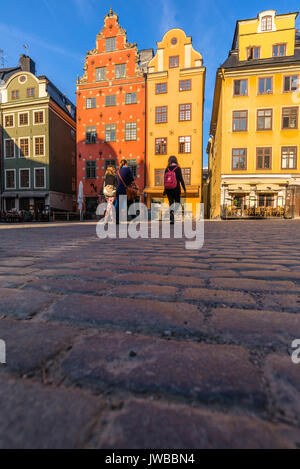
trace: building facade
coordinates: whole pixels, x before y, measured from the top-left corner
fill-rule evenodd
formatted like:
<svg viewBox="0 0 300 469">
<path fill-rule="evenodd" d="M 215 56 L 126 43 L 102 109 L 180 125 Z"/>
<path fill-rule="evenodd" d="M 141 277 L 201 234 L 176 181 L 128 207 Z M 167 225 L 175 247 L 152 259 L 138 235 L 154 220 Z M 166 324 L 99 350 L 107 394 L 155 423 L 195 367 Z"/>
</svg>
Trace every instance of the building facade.
<svg viewBox="0 0 300 469">
<path fill-rule="evenodd" d="M 75 108 L 69 100 L 44 76 L 36 76 L 34 63 L 29 57 L 21 56 L 19 67 L 0 70 L 0 109 L 2 125 L 1 153 L 2 193 L 2 211 L 8 211 L 14 209 L 34 212 L 36 219 L 39 213 L 54 210 L 72 210 L 74 206 L 76 185 L 75 177 L 76 173 L 75 169 L 76 133 Z"/>
<path fill-rule="evenodd" d="M 173 155 L 177 156 L 182 169 L 187 189 L 187 197 L 186 202 L 192 204 L 194 214 L 196 209 L 196 204 L 201 202 L 202 168 L 202 149 L 203 137 L 202 133 L 203 121 L 203 111 L 205 80 L 205 71 L 201 54 L 193 49 L 191 37 L 187 37 L 184 31 L 180 29 L 172 29 L 165 34 L 162 41 L 157 44 L 157 53 L 148 66 L 147 87 L 147 183 L 145 190 L 148 208 L 152 202 L 159 203 L 167 202 L 163 196 L 164 186 L 164 173 L 167 166 L 168 158 Z"/>
<path fill-rule="evenodd" d="M 299 117 L 300 95 L 299 91 L 300 69 L 300 36 L 295 27 L 296 13 L 277 15 L 275 10 L 261 12 L 257 18 L 237 22 L 232 48 L 227 59 L 217 72 L 208 151 L 209 157 L 209 202 L 211 218 L 284 216 L 289 217 L 300 216 L 300 189 L 299 146 L 300 140 Z"/>
<path fill-rule="evenodd" d="M 85 212 L 90 213 L 95 213 L 103 183 L 103 179 L 107 166 L 112 165 L 117 167 L 122 159 L 127 160 L 139 187 L 142 193 L 145 185 L 145 164 L 146 78 L 144 72 L 147 68 L 147 64 L 153 55 L 152 50 L 138 52 L 137 45 L 128 43 L 125 30 L 120 26 L 117 15 L 111 9 L 104 19 L 104 26 L 96 39 L 96 48 L 87 53 L 83 76 L 77 83 L 77 182 L 83 181 L 85 205 Z"/>
</svg>

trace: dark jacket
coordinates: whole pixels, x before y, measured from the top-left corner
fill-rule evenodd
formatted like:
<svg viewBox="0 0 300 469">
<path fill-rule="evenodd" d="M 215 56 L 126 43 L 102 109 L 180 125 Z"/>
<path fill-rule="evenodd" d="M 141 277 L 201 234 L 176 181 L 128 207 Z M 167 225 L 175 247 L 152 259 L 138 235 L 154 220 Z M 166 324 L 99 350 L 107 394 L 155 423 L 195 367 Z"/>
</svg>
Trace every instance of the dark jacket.
<svg viewBox="0 0 300 469">
<path fill-rule="evenodd" d="M 104 183 L 104 187 L 110 185 L 116 187 L 117 187 L 117 177 L 111 174 L 107 174 L 105 177 Z"/>
<path fill-rule="evenodd" d="M 181 168 L 178 165 L 175 171 L 177 182 L 177 187 L 173 189 L 165 189 L 164 194 L 164 195 L 170 193 L 180 193 L 181 191 L 181 185 L 185 193 L 186 192 L 186 188 L 184 180 L 182 174 Z M 165 171 L 165 175 L 170 169 L 170 171 L 174 170 L 174 166 L 176 165 L 170 165 Z"/>
<path fill-rule="evenodd" d="M 126 189 L 125 185 L 128 186 L 134 181 L 134 177 L 133 176 L 130 168 L 128 167 L 124 167 L 117 171 L 117 179 L 118 183 L 117 188 L 117 194 L 126 194 Z M 120 171 L 121 178 L 119 177 L 119 173 Z M 122 179 L 124 181 L 124 185 L 122 181 Z"/>
</svg>

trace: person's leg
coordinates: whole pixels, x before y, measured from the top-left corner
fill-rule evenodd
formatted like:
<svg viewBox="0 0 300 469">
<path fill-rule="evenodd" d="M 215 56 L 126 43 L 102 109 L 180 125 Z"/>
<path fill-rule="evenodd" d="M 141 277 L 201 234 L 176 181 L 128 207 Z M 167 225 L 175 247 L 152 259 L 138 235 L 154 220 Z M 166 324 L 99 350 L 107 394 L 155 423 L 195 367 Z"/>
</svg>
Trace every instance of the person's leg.
<svg viewBox="0 0 300 469">
<path fill-rule="evenodd" d="M 169 203 L 170 208 L 173 204 L 175 199 L 174 198 L 174 194 L 171 192 L 170 191 L 167 195 Z M 174 224 L 174 211 L 172 210 L 170 210 L 170 223 L 173 224 Z"/>
<path fill-rule="evenodd" d="M 119 224 L 120 214 L 120 203 L 119 198 L 120 194 L 117 194 L 116 199 L 116 224 Z"/>
</svg>

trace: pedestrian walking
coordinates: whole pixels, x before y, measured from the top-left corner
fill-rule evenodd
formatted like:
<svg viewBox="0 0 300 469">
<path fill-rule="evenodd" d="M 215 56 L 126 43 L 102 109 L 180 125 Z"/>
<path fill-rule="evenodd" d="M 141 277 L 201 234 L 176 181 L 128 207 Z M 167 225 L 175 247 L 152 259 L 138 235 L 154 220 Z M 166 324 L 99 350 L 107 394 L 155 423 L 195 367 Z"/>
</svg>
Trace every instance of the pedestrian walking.
<svg viewBox="0 0 300 469">
<path fill-rule="evenodd" d="M 128 207 L 137 199 L 139 198 L 139 191 L 134 181 L 134 178 L 131 170 L 128 166 L 127 160 L 123 159 L 120 164 L 120 168 L 117 173 L 117 182 L 118 182 L 117 186 L 116 195 L 117 199 L 116 206 L 116 223 L 119 224 L 120 215 L 120 211 L 124 208 L 120 206 L 120 195 L 127 195 L 127 201 Z"/>
<path fill-rule="evenodd" d="M 183 179 L 182 172 L 177 159 L 175 156 L 171 156 L 168 161 L 168 165 L 165 171 L 164 186 L 165 190 L 164 191 L 164 195 L 167 195 L 170 207 L 174 204 L 180 204 L 181 194 L 181 186 L 186 197 L 186 188 L 185 183 Z M 174 211 L 173 208 L 170 212 L 170 223 L 174 225 Z"/>
<path fill-rule="evenodd" d="M 107 203 L 107 207 L 104 219 L 104 223 L 108 223 L 110 217 L 113 222 L 113 206 L 116 200 L 117 184 L 118 183 L 116 175 L 116 170 L 114 166 L 109 166 L 106 171 L 105 174 L 103 188 L 103 194 L 105 198 Z"/>
</svg>

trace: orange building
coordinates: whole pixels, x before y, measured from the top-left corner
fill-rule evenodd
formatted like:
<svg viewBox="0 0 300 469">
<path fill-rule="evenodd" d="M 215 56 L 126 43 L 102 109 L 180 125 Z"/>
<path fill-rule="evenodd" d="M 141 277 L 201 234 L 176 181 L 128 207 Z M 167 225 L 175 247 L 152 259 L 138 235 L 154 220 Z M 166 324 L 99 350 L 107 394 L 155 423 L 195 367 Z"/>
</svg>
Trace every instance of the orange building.
<svg viewBox="0 0 300 469">
<path fill-rule="evenodd" d="M 84 74 L 77 83 L 77 183 L 83 182 L 86 213 L 95 213 L 98 200 L 98 196 L 103 184 L 103 177 L 108 164 L 117 166 L 124 157 L 128 161 L 142 193 L 145 185 L 145 164 L 146 80 L 143 69 L 147 66 L 147 57 L 152 58 L 153 53 L 148 51 L 138 52 L 137 45 L 128 43 L 125 30 L 119 25 L 118 16 L 112 10 L 105 16 L 103 28 L 96 38 L 96 48 L 87 53 L 84 69 Z"/>
</svg>

